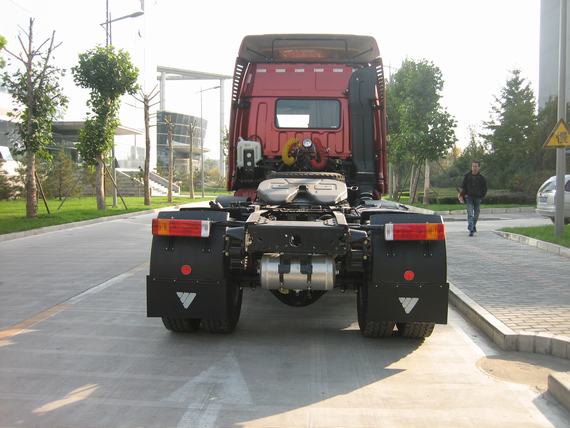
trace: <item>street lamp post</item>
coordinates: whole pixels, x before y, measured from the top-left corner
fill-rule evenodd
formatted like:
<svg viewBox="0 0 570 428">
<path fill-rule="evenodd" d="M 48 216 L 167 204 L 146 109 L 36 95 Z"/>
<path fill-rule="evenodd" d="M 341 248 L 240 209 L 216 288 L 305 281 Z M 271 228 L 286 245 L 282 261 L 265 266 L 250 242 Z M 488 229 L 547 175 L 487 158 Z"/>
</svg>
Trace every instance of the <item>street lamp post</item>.
<svg viewBox="0 0 570 428">
<path fill-rule="evenodd" d="M 220 85 L 219 85 L 205 89 L 200 89 L 199 94 L 200 92 L 200 135 L 201 157 L 201 195 L 203 199 L 205 197 L 204 186 L 204 157 L 203 134 L 203 111 L 202 109 L 203 105 L 202 100 L 202 96 L 203 92 L 220 88 Z"/>
<path fill-rule="evenodd" d="M 109 9 L 109 0 L 106 0 L 106 21 L 100 24 L 101 26 L 105 26 L 106 36 L 106 47 L 112 46 L 112 28 L 111 24 L 114 22 L 129 18 L 135 18 L 144 14 L 142 10 L 126 15 L 113 19 L 111 19 L 111 15 Z M 118 195 L 116 186 L 117 180 L 116 175 L 116 171 L 115 146 L 114 137 L 113 135 L 112 154 L 112 166 L 111 164 L 112 177 L 115 184 L 113 187 L 113 208 L 117 207 L 117 197 Z"/>
</svg>

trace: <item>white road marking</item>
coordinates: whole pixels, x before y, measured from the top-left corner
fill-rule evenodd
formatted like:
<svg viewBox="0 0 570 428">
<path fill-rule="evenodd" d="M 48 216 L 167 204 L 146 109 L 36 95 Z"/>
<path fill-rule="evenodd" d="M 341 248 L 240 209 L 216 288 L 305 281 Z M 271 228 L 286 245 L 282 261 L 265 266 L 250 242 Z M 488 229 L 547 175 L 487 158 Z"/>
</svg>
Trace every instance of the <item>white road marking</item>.
<svg viewBox="0 0 570 428">
<path fill-rule="evenodd" d="M 229 352 L 224 358 L 216 362 L 168 396 L 164 401 L 172 401 L 180 403 L 187 403 L 188 409 L 179 421 L 177 428 L 183 428 L 195 427 L 206 428 L 215 427 L 218 415 L 223 405 L 249 405 L 253 404 L 249 389 L 243 377 L 238 361 L 233 352 Z M 201 407 L 197 411 L 196 407 Z"/>
</svg>

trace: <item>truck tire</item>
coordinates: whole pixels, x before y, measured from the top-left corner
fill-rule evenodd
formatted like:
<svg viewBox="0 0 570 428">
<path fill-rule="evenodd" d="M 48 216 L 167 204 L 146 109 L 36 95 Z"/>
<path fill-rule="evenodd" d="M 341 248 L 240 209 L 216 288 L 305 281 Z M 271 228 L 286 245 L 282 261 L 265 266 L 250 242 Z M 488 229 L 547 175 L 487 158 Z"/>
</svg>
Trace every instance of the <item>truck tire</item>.
<svg viewBox="0 0 570 428">
<path fill-rule="evenodd" d="M 379 321 L 369 320 L 367 313 L 368 291 L 367 286 L 365 285 L 359 288 L 357 295 L 357 306 L 358 322 L 361 333 L 364 337 L 372 338 L 391 337 L 394 331 L 395 322 L 389 321 Z"/>
<path fill-rule="evenodd" d="M 345 182 L 345 178 L 342 174 L 331 172 L 322 172 L 300 171 L 284 171 L 282 172 L 273 172 L 268 175 L 267 179 L 278 178 L 292 178 L 325 179 L 330 179 L 338 181 Z"/>
<path fill-rule="evenodd" d="M 318 290 L 310 292 L 310 294 L 306 291 L 300 291 L 298 294 L 294 291 L 290 291 L 286 294 L 282 293 L 278 290 L 271 290 L 272 293 L 278 300 L 287 305 L 295 307 L 304 307 L 309 305 L 315 302 L 327 292 L 325 291 Z"/>
<path fill-rule="evenodd" d="M 163 325 L 169 330 L 175 332 L 188 333 L 198 331 L 201 321 L 200 319 L 171 318 L 167 317 L 162 317 Z"/>
<path fill-rule="evenodd" d="M 397 329 L 401 336 L 406 338 L 421 339 L 428 337 L 431 335 L 434 329 L 435 323 L 423 322 L 407 322 L 405 323 L 397 323 Z"/>
<path fill-rule="evenodd" d="M 204 326 L 210 333 L 219 334 L 227 334 L 233 332 L 239 320 L 241 310 L 243 290 L 236 284 L 227 283 L 227 292 L 226 306 L 225 310 L 227 315 L 225 319 L 220 320 L 216 319 L 203 319 L 202 322 Z"/>
</svg>

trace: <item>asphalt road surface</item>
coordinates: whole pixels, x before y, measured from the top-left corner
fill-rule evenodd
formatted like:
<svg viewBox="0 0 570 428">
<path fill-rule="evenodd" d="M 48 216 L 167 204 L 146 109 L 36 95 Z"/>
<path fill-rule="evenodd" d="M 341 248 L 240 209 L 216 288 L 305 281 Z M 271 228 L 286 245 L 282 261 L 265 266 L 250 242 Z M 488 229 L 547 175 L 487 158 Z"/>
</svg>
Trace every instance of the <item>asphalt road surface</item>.
<svg viewBox="0 0 570 428">
<path fill-rule="evenodd" d="M 0 243 L 0 427 L 423 427 L 569 427 L 570 415 L 544 391 L 543 367 L 557 367 L 560 361 L 544 357 L 538 362 L 521 354 L 524 364 L 499 351 L 450 307 L 448 325 L 437 326 L 433 335 L 423 342 L 398 338 L 375 340 L 362 338 L 357 328 L 355 293 L 330 293 L 308 308 L 287 308 L 264 290 L 245 290 L 242 317 L 235 333 L 229 336 L 211 335 L 202 331 L 195 334 L 175 334 L 165 330 L 159 318 L 146 318 L 145 283 L 150 245 L 150 215 L 145 215 Z"/>
</svg>

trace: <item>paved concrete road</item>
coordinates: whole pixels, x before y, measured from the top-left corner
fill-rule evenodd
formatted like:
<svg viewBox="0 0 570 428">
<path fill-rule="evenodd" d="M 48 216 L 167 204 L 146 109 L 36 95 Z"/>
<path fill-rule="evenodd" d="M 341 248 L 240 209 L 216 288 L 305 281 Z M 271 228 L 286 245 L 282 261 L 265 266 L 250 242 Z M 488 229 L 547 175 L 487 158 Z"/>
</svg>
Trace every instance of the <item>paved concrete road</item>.
<svg viewBox="0 0 570 428">
<path fill-rule="evenodd" d="M 0 244 L 1 268 L 8 267 L 9 277 L 2 276 L 0 308 L 3 314 L 13 302 L 17 309 L 4 322 L 18 321 L 0 331 L 0 427 L 314 427 L 444 427 L 567 427 L 570 416 L 536 383 L 517 375 L 517 370 L 497 369 L 496 361 L 503 361 L 502 354 L 451 309 L 449 325 L 437 327 L 433 336 L 422 343 L 403 339 L 368 340 L 360 336 L 355 321 L 355 295 L 331 293 L 308 308 L 289 308 L 264 291 L 245 291 L 242 319 L 235 334 L 229 336 L 172 334 L 162 327 L 160 320 L 145 318 L 144 278 L 147 268 L 149 232 L 147 216 L 126 221 L 119 221 Z M 24 248 L 35 251 L 37 264 L 43 271 L 23 268 L 19 276 L 4 260 Z M 20 293 L 37 298 L 27 307 L 19 297 Z M 557 359 L 544 359 L 540 364 L 559 369 Z M 89 263 L 89 253 L 106 257 L 99 263 Z M 61 262 L 65 268 L 59 274 L 50 263 Z M 533 366 L 523 366 L 519 371 L 533 371 Z M 66 240 L 58 233 L 73 233 Z"/>
<path fill-rule="evenodd" d="M 28 237 L 4 242 L 0 242 L 0 330 L 41 312 L 96 285 L 106 281 L 148 260 L 151 239 L 150 220 L 153 215 L 145 215 L 126 219 L 116 220 Z"/>
</svg>

